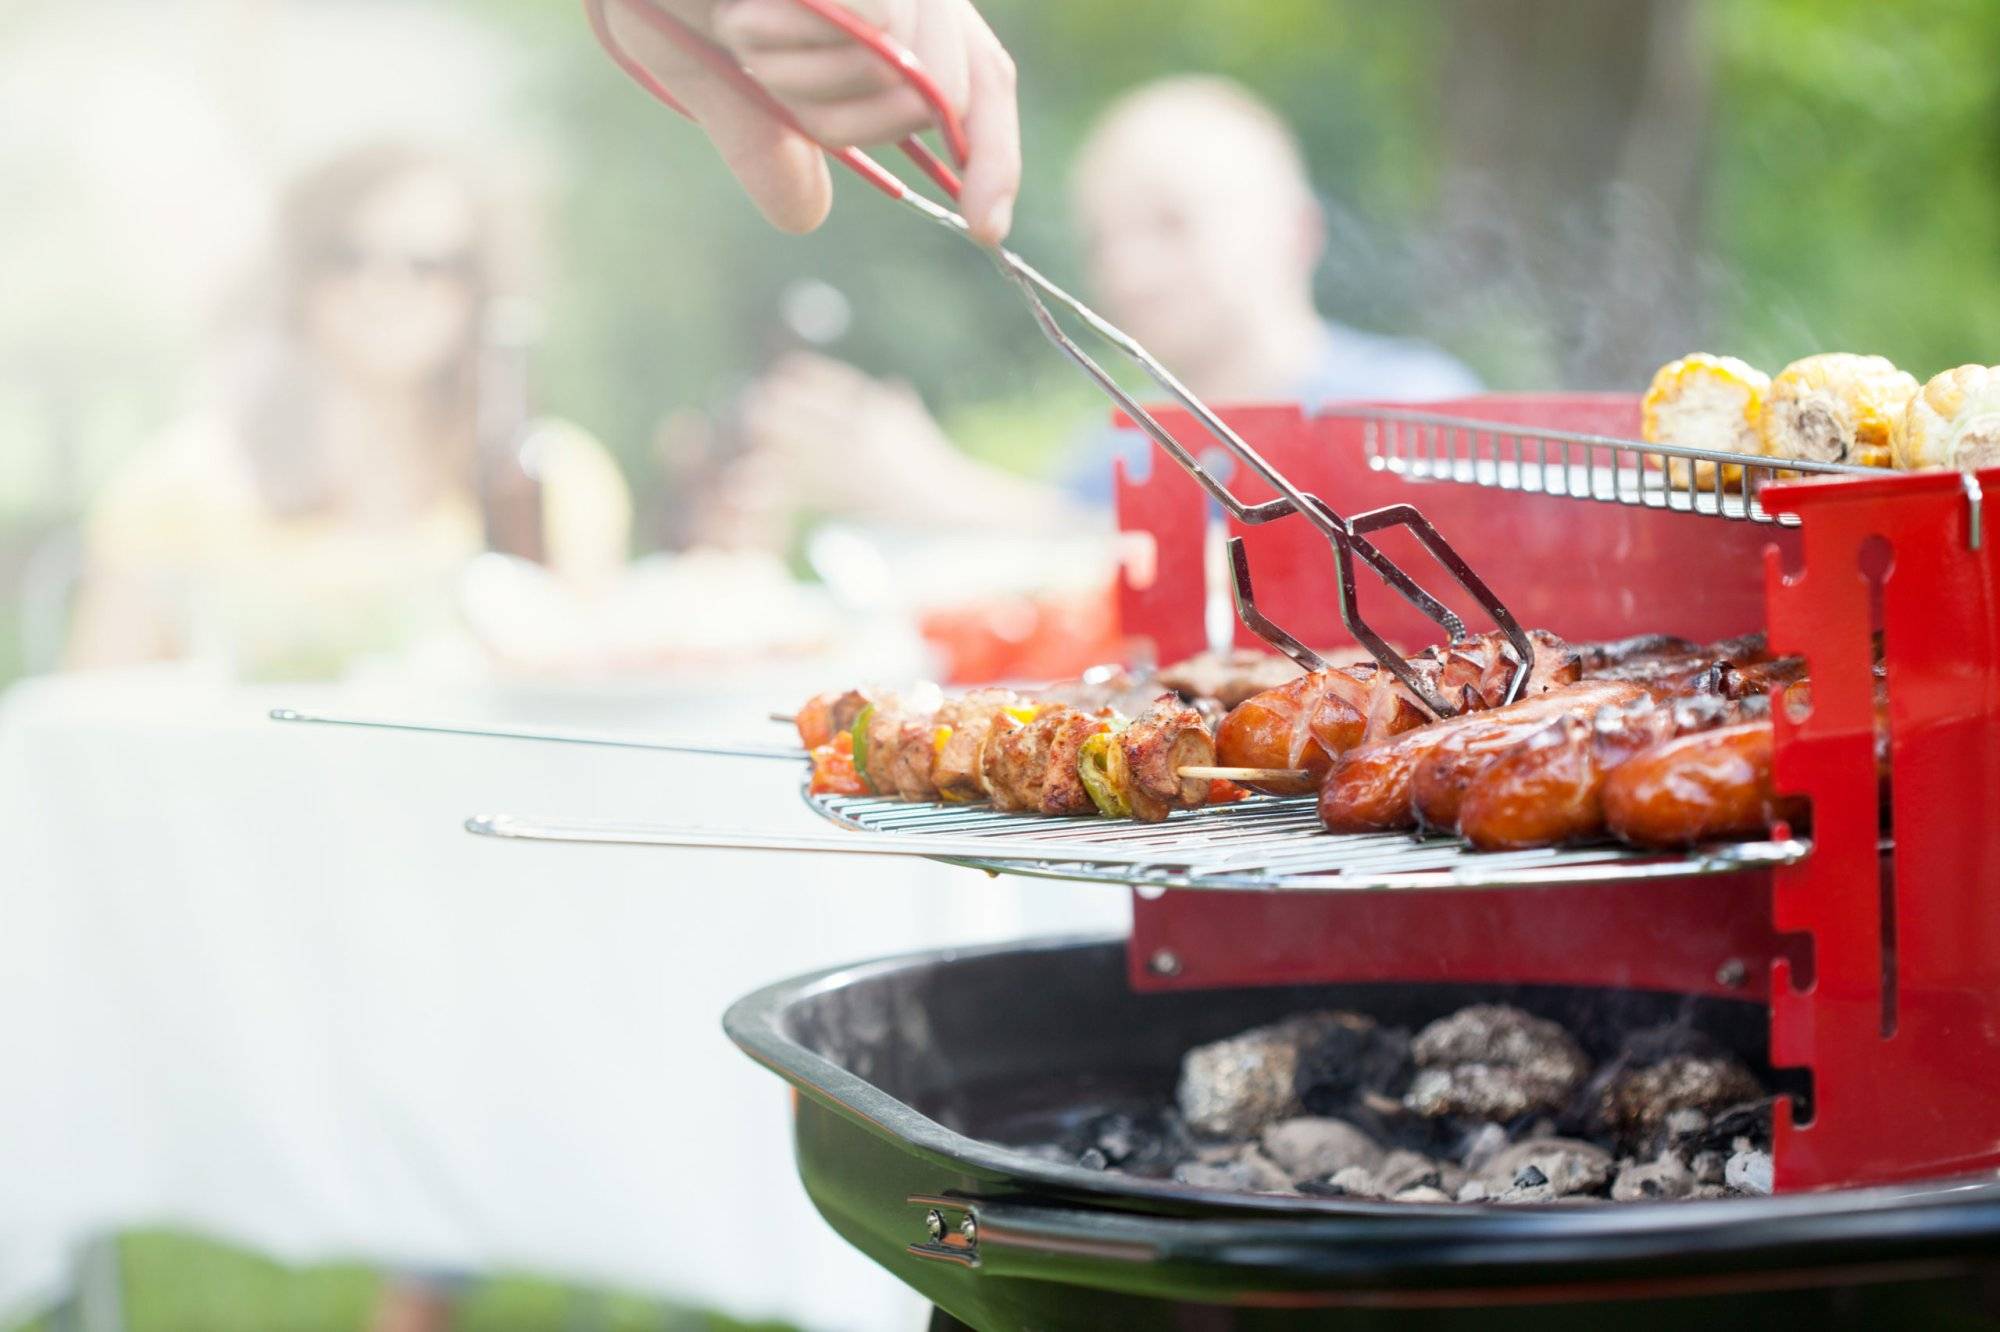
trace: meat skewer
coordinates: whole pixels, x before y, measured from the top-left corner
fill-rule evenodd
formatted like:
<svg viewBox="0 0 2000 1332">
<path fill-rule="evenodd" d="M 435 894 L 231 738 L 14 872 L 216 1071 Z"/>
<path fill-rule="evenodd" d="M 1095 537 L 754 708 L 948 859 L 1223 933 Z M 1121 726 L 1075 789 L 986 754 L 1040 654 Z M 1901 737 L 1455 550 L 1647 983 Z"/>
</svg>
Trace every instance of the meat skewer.
<svg viewBox="0 0 2000 1332">
<path fill-rule="evenodd" d="M 1085 708 L 988 687 L 945 702 L 871 695 L 857 690 L 818 696 L 802 707 L 794 720 L 815 761 L 811 789 L 816 793 L 889 795 L 910 801 L 991 802 L 997 810 L 1055 815 L 1100 815 L 1158 821 L 1177 809 L 1195 809 L 1220 796 L 1234 799 L 1235 789 L 1217 786 L 1230 770 L 1218 767 L 1212 735 L 1200 713 L 1173 693 L 1161 693 L 1133 718 L 1109 706 Z"/>
</svg>

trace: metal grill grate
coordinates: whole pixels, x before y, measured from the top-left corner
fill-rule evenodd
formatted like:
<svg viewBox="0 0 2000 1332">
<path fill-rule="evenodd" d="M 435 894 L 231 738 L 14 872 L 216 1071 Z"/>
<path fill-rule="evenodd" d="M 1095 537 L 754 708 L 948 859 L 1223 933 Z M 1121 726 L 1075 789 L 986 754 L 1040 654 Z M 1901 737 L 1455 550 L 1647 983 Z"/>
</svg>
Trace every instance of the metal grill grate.
<svg viewBox="0 0 2000 1332">
<path fill-rule="evenodd" d="M 944 859 L 998 872 L 1192 889 L 1314 891 L 1518 887 L 1605 880 L 1629 881 L 1726 873 L 1797 862 L 1810 848 L 1800 840 L 1733 843 L 1673 856 L 1608 845 L 1494 853 L 1478 853 L 1452 838 L 1421 838 L 1399 833 L 1355 836 L 1324 833 L 1311 798 L 1259 798 L 1177 814 L 1158 824 L 1004 814 L 982 806 L 915 804 L 884 799 L 806 796 L 808 803 L 825 817 L 859 833 L 899 840 Z M 1103 853 L 1101 863 L 1078 858 Z"/>
<path fill-rule="evenodd" d="M 1797 526 L 1796 516 L 1767 513 L 1757 496 L 1767 482 L 1803 475 L 1879 475 L 1884 469 L 1848 464 L 1785 460 L 1782 466 L 1766 458 L 1422 412 L 1372 409 L 1333 409 L 1329 414 L 1363 421 L 1365 453 L 1371 467 L 1405 476 L 1764 524 Z M 1697 476 L 1694 463 L 1716 464 L 1705 478 Z M 1742 469 L 1740 482 L 1727 481 L 1723 468 Z"/>
</svg>

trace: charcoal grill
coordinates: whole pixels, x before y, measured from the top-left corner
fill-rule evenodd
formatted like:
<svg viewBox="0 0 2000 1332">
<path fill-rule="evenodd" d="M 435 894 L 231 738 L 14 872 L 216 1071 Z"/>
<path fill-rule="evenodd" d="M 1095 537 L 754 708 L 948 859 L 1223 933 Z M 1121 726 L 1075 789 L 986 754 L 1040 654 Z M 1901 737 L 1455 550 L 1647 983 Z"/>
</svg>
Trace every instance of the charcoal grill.
<svg viewBox="0 0 2000 1332">
<path fill-rule="evenodd" d="M 1982 496 L 2000 474 L 1891 474 L 1831 466 L 1783 477 L 1765 463 L 1640 444 L 1630 395 L 1486 396 L 1427 407 L 1244 408 L 1229 425 L 1299 487 L 1372 511 L 1424 489 L 1423 510 L 1522 621 L 1582 640 L 1661 630 L 1707 641 L 1765 628 L 1774 650 L 1808 658 L 1814 707 L 1776 716 L 1778 785 L 1813 802 L 1812 833 L 1659 857 L 1597 847 L 1515 856 L 1476 856 L 1451 841 L 1323 837 L 1300 802 L 1264 801 L 1177 817 L 1158 827 L 1017 820 L 983 811 L 831 799 L 814 804 L 836 827 L 816 839 L 493 816 L 473 830 L 506 837 L 931 855 L 992 870 L 1133 883 L 1133 931 L 1120 947 L 1028 947 L 849 968 L 767 989 L 731 1011 L 731 1035 L 799 1088 L 798 1153 L 809 1190 L 842 1234 L 954 1315 L 979 1328 L 1441 1327 L 1474 1315 L 1482 1326 L 1674 1325 L 1999 1326 L 2000 1008 L 2000 722 L 2000 561 L 1984 535 Z M 981 1098 L 1057 1074 L 1161 1078 L 1191 1043 L 1302 1008 L 1348 1002 L 1369 1012 L 1434 1012 L 1476 996 L 1580 1013 L 1651 1003 L 1690 1006 L 1783 1089 L 1773 1123 L 1773 1198 L 1601 1208 L 1434 1206 L 1234 1195 L 1059 1167 L 977 1139 Z M 1213 511 L 1205 491 L 1179 471 L 1118 468 L 1119 524 L 1155 550 L 1118 588 L 1123 626 L 1168 661 L 1207 647 L 1203 550 Z M 1227 534 L 1256 555 L 1258 608 L 1315 644 L 1341 645 L 1343 587 L 1306 524 L 1247 522 L 1231 513 Z M 1368 620 L 1391 641 L 1430 642 L 1432 623 L 1385 596 Z M 1749 463 L 1738 491 L 1674 480 L 1674 458 Z M 1890 688 L 1885 737 L 1873 708 L 1877 649 Z M 1415 556 L 1408 534 L 1385 532 L 1385 555 Z M 1246 508 L 1269 500 L 1255 476 L 1239 479 Z M 1191 439 L 1195 420 L 1163 411 L 1157 421 Z M 1888 759 L 1889 800 L 1877 779 L 1878 742 Z"/>
<path fill-rule="evenodd" d="M 1184 1046 L 1313 1007 L 1347 1007 L 1412 1024 L 1480 999 L 1513 1003 L 1584 1029 L 1609 1017 L 1638 1023 L 1680 1016 L 1760 1065 L 1768 1033 L 1762 1004 L 1619 989 L 1454 983 L 1273 986 L 1145 992 L 1128 984 L 1124 941 L 1047 942 L 925 955 L 848 967 L 770 986 L 734 1005 L 724 1025 L 742 1049 L 798 1088 L 795 1143 L 802 1178 L 817 1207 L 848 1241 L 946 1311 L 933 1326 L 1076 1332 L 1101 1329 L 1442 1328 L 1576 1328 L 1987 1327 L 2000 1313 L 2000 1183 L 1989 1177 L 1713 1202 L 1507 1208 L 1232 1194 L 1064 1165 L 986 1139 L 1005 1133 L 1005 1113 L 1079 1084 L 1169 1097 Z"/>
</svg>

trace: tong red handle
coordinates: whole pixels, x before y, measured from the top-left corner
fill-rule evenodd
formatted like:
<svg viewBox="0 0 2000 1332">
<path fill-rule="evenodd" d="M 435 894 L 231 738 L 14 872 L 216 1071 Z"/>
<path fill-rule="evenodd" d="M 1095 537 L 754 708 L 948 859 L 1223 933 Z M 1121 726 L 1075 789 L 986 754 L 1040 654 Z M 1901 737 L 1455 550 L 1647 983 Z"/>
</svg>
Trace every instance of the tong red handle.
<svg viewBox="0 0 2000 1332">
<path fill-rule="evenodd" d="M 891 198 L 900 199 L 912 193 L 902 180 L 863 151 L 853 147 L 832 148 L 820 142 L 804 128 L 796 116 L 726 49 L 654 0 L 631 0 L 631 8 L 638 18 L 789 129 L 821 147 L 827 155 Z M 881 61 L 923 100 L 955 164 L 962 171 L 970 154 L 967 137 L 958 114 L 912 52 L 888 34 L 876 30 L 834 0 L 792 0 L 796 4 L 828 22 Z M 696 118 L 686 105 L 617 41 L 605 14 L 605 0 L 583 0 L 595 38 L 619 67 L 657 100 L 691 120 Z M 913 133 L 899 141 L 899 149 L 955 202 L 962 188 L 957 173 Z"/>
</svg>

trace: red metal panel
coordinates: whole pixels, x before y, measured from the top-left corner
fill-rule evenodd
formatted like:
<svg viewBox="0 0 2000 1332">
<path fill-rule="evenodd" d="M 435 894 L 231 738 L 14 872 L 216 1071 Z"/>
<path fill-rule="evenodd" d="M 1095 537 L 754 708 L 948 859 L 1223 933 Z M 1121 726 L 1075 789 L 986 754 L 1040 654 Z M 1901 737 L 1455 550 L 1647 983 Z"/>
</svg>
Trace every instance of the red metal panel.
<svg viewBox="0 0 2000 1332">
<path fill-rule="evenodd" d="M 1270 893 L 1172 893 L 1157 901 L 1136 900 L 1129 967 L 1135 989 L 1152 989 L 1346 981 L 1489 981 L 1616 986 L 1740 997 L 1761 997 L 1773 950 L 1768 876 L 1760 873 L 1620 886 L 1581 885 L 1542 889 L 1307 897 Z"/>
<path fill-rule="evenodd" d="M 1357 424 L 1264 409 L 1231 418 L 1269 458 L 1345 512 L 1414 500 L 1524 619 L 1576 638 L 1662 630 L 1709 638 L 1769 623 L 1774 646 L 1810 656 L 1815 708 L 1805 719 L 1779 721 L 1778 781 L 1813 800 L 1815 849 L 1808 862 L 1775 874 L 1638 886 L 1342 898 L 1174 893 L 1135 900 L 1131 980 L 1144 989 L 1356 979 L 1515 980 L 1763 995 L 1768 969 L 1774 1063 L 1810 1072 L 1812 1121 L 1794 1124 L 1781 1104 L 1775 1154 L 1780 1189 L 1890 1181 L 2000 1164 L 2000 912 L 1990 900 L 2000 875 L 2000 556 L 1970 549 L 1967 502 L 1954 473 L 1803 483 L 1767 490 L 1766 507 L 1801 515 L 1803 536 L 1659 513 L 1396 478 L 1367 471 Z M 1121 512 L 1133 526 L 1160 506 L 1161 577 L 1126 599 L 1128 630 L 1191 643 L 1202 594 L 1199 556 L 1168 558 L 1175 541 L 1198 549 L 1204 508 L 1190 486 L 1163 466 Z M 1303 637 L 1337 644 L 1328 560 L 1319 540 L 1291 520 L 1248 534 L 1262 603 Z M 1887 876 L 1880 858 L 1868 549 L 1879 536 L 1894 556 L 1879 598 L 1889 685 L 1895 845 Z M 1631 399 L 1587 398 L 1478 399 L 1444 406 L 1454 413 L 1618 436 L 1634 429 Z M 1388 636 L 1415 645 L 1433 639 L 1430 624 L 1377 597 L 1366 604 Z M 1998 470 L 1981 476 L 1986 493 L 2000 495 Z M 1732 991 L 1732 959 L 1752 973 Z"/>
<path fill-rule="evenodd" d="M 1770 492 L 1766 504 L 1800 513 L 1806 524 L 1805 568 L 1788 579 L 1774 562 L 1769 571 L 1773 643 L 1809 653 L 1813 687 L 1812 714 L 1780 729 L 1778 780 L 1813 799 L 1815 851 L 1809 862 L 1778 873 L 1773 897 L 1777 928 L 1811 936 L 1813 973 L 1801 986 L 1782 962 L 1773 975 L 1773 1060 L 1810 1069 L 1814 1085 L 1813 1121 L 1796 1125 L 1781 1116 L 1775 1148 L 1779 1185 L 1788 1189 L 1911 1178 L 2000 1163 L 2000 915 L 1992 900 L 2000 879 L 2000 597 L 2000 564 L 1992 547 L 1970 549 L 1967 502 L 1956 474 L 1928 474 L 1858 482 L 1799 484 Z M 1894 558 L 1881 597 L 1884 652 L 1888 672 L 1895 848 L 1888 878 L 1876 850 L 1878 815 L 1869 593 L 1863 553 L 1876 538 L 1886 540 Z M 1988 494 L 2000 486 L 2000 471 L 1981 477 Z"/>
<path fill-rule="evenodd" d="M 1146 478 L 1134 481 L 1122 458 L 1114 463 L 1114 500 L 1119 530 L 1143 548 L 1127 551 L 1118 576 L 1117 599 L 1121 630 L 1127 638 L 1146 639 L 1154 659 L 1162 664 L 1182 659 L 1206 649 L 1204 548 L 1208 500 L 1194 481 L 1168 460 L 1156 457 Z"/>
</svg>

